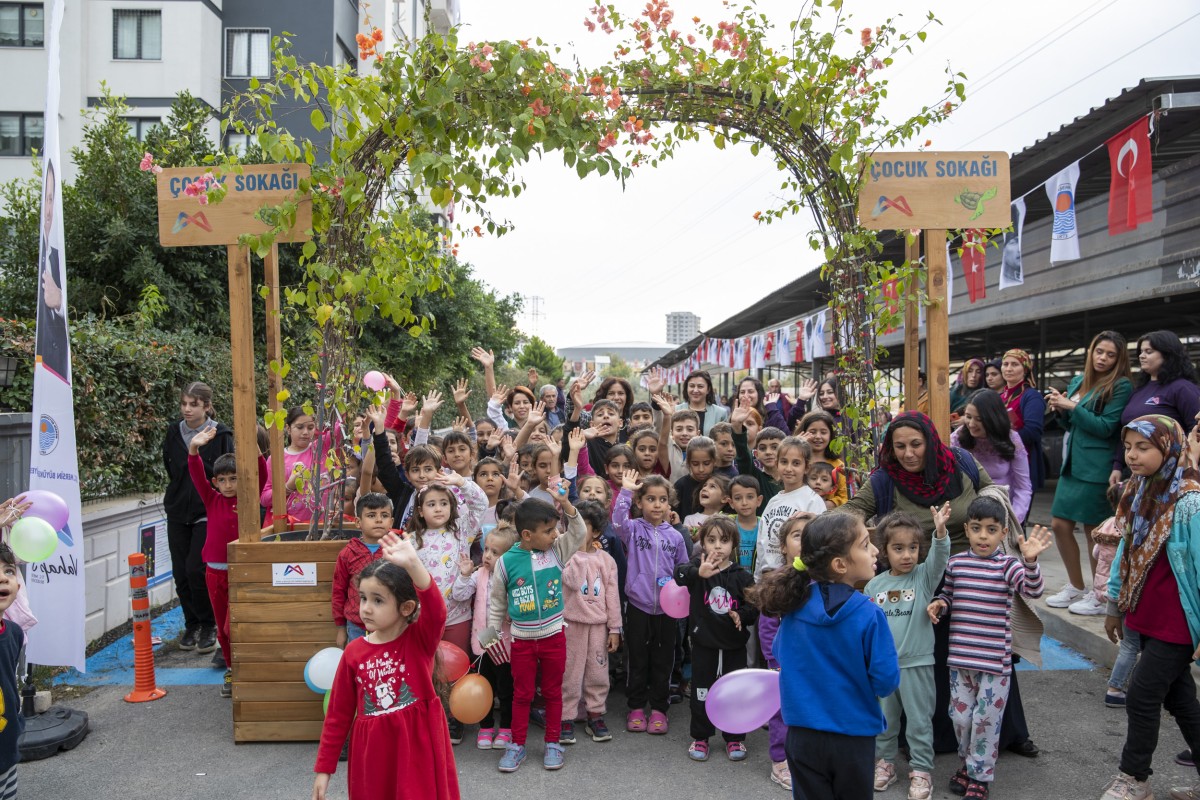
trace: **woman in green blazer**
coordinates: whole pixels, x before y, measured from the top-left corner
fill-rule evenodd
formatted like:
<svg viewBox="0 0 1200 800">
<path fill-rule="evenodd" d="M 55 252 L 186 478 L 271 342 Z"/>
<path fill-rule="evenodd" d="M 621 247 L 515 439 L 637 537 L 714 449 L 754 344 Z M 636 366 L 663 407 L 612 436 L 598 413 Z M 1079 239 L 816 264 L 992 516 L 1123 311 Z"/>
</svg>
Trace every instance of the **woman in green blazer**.
<svg viewBox="0 0 1200 800">
<path fill-rule="evenodd" d="M 1112 513 L 1106 498 L 1113 451 L 1117 448 L 1122 413 L 1132 393 L 1132 386 L 1127 344 L 1123 336 L 1113 331 L 1102 331 L 1093 339 L 1088 349 L 1084 374 L 1072 379 L 1065 394 L 1050 389 L 1047 397 L 1048 405 L 1059 413 L 1060 422 L 1067 431 L 1063 462 L 1052 506 L 1052 525 L 1058 550 L 1068 573 L 1069 582 L 1058 593 L 1047 598 L 1047 604 L 1056 608 L 1068 607 L 1073 614 L 1102 615 L 1106 606 L 1090 591 L 1085 591 L 1086 581 L 1080 565 L 1080 549 L 1074 533 L 1077 522 L 1081 523 L 1089 542 L 1092 530 Z M 1095 573 L 1096 563 L 1089 547 L 1090 576 Z"/>
</svg>

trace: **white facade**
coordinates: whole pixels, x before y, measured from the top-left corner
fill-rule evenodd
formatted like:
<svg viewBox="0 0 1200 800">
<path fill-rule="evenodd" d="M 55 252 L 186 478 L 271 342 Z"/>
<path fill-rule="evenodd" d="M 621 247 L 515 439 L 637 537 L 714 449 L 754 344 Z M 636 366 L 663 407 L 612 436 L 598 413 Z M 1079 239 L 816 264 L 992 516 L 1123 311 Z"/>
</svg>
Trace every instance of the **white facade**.
<svg viewBox="0 0 1200 800">
<path fill-rule="evenodd" d="M 222 25 L 218 12 L 225 0 L 178 0 L 158 2 L 107 0 L 67 0 L 61 33 L 61 84 L 60 131 L 65 181 L 74 181 L 75 168 L 66 154 L 82 142 L 83 112 L 101 98 L 105 82 L 114 95 L 127 97 L 130 119 L 164 119 L 176 94 L 184 89 L 217 110 L 221 105 Z M 41 114 L 45 109 L 46 51 L 43 47 L 0 47 L 0 74 L 13 77 L 0 94 L 0 114 L 19 113 Z M 158 58 L 115 58 L 116 18 L 121 12 L 142 12 L 147 18 L 146 40 L 153 54 L 153 28 L 158 26 Z M 34 175 L 30 155 L 0 156 L 0 182 Z M 42 8 L 47 16 L 53 0 L 46 0 Z M 210 134 L 216 139 L 218 127 L 214 121 Z"/>
<path fill-rule="evenodd" d="M 426 22 L 426 12 L 428 8 L 429 24 L 435 31 L 446 33 L 460 22 L 459 0 L 384 0 L 384 2 L 366 7 L 363 12 L 363 32 L 378 28 L 383 32 L 383 39 L 376 48 L 377 52 L 383 53 L 397 46 L 405 47 L 424 36 L 429 31 Z M 359 74 L 369 74 L 373 61 L 359 59 Z"/>
<path fill-rule="evenodd" d="M 685 344 L 697 336 L 700 332 L 700 317 L 690 312 L 671 312 L 666 315 L 666 342 L 675 345 Z"/>
</svg>

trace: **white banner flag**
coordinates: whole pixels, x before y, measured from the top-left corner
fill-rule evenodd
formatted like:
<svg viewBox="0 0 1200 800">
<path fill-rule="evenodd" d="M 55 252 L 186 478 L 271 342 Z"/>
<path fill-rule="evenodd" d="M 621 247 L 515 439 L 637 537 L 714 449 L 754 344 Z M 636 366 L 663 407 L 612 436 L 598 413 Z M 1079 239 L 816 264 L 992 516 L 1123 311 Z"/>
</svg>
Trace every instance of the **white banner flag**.
<svg viewBox="0 0 1200 800">
<path fill-rule="evenodd" d="M 817 312 L 803 321 L 804 327 L 804 350 L 805 360 L 811 362 L 827 356 L 827 347 L 825 338 L 826 316 L 828 309 L 826 308 Z"/>
<path fill-rule="evenodd" d="M 776 351 L 777 355 L 776 360 L 782 366 L 791 366 L 794 362 L 794 346 L 792 340 L 793 323 L 790 323 L 776 330 Z"/>
<path fill-rule="evenodd" d="M 1012 223 L 1015 231 L 1005 234 L 1002 248 L 1001 269 L 999 287 L 1001 291 L 1014 286 L 1022 285 L 1024 281 L 1023 270 L 1022 245 L 1023 228 L 1026 212 L 1025 198 L 1018 198 L 1011 203 Z"/>
<path fill-rule="evenodd" d="M 39 260 L 35 374 L 33 383 L 30 488 L 51 491 L 63 498 L 70 512 L 68 524 L 58 532 L 57 550 L 47 561 L 29 565 L 27 575 L 30 604 L 41 623 L 29 633 L 28 661 L 41 665 L 72 666 L 81 671 L 85 670 L 85 597 L 82 520 L 71 379 L 70 352 L 66 314 L 68 309 L 62 206 L 59 130 L 60 83 L 59 44 L 64 1 L 54 0 L 47 37 L 48 72 L 44 124 L 43 163 L 44 180 Z"/>
<path fill-rule="evenodd" d="M 1061 171 L 1045 183 L 1045 190 L 1054 213 L 1052 230 L 1050 263 L 1059 263 L 1079 259 L 1080 255 L 1077 224 L 1075 210 L 1075 189 L 1080 173 L 1079 161 L 1077 161 Z"/>
</svg>

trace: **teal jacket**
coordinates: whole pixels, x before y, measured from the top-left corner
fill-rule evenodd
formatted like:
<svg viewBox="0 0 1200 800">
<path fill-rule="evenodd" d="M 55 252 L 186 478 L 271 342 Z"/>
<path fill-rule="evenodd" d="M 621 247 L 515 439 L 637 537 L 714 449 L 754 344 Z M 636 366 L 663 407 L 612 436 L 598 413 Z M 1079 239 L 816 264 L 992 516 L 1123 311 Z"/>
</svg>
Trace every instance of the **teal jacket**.
<svg viewBox="0 0 1200 800">
<path fill-rule="evenodd" d="M 522 548 L 519 542 L 497 560 L 489 585 L 488 624 L 497 631 L 502 630 L 505 615 L 512 619 L 511 632 L 515 639 L 542 639 L 557 634 L 563 627 L 562 569 L 571 556 L 580 549 L 587 532 L 581 517 L 577 514 L 567 517 L 566 531 L 558 536 L 548 551 L 535 551 Z"/>
<path fill-rule="evenodd" d="M 1079 480 L 1094 483 L 1107 483 L 1112 467 L 1112 453 L 1118 449 L 1122 414 L 1134 389 L 1128 379 L 1121 379 L 1114 387 L 1111 397 L 1101 412 L 1097 413 L 1091 406 L 1094 399 L 1094 392 L 1089 392 L 1072 411 L 1058 413 L 1060 422 L 1070 433 L 1061 472 Z M 1083 376 L 1075 376 L 1070 383 L 1066 394 L 1069 398 L 1077 391 L 1083 380 Z"/>
<path fill-rule="evenodd" d="M 1194 647 L 1200 647 L 1200 492 L 1188 492 L 1177 499 L 1170 535 L 1165 546 L 1167 558 L 1178 585 L 1180 599 L 1185 615 Z M 1120 565 L 1125 547 L 1125 539 L 1119 543 L 1107 586 L 1108 616 L 1121 616 L 1117 603 L 1121 587 Z"/>
</svg>

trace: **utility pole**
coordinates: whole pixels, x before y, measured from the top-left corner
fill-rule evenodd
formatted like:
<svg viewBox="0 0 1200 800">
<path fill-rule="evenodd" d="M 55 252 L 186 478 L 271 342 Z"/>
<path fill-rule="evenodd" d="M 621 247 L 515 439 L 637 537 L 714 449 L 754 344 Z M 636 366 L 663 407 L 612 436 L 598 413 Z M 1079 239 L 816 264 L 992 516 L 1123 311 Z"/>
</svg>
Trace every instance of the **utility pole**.
<svg viewBox="0 0 1200 800">
<path fill-rule="evenodd" d="M 538 334 L 538 326 L 540 318 L 545 317 L 545 313 L 541 310 L 544 302 L 544 298 L 540 296 L 532 296 L 526 295 L 524 298 L 528 310 L 525 315 L 531 320 L 531 332 L 534 336 Z"/>
</svg>

